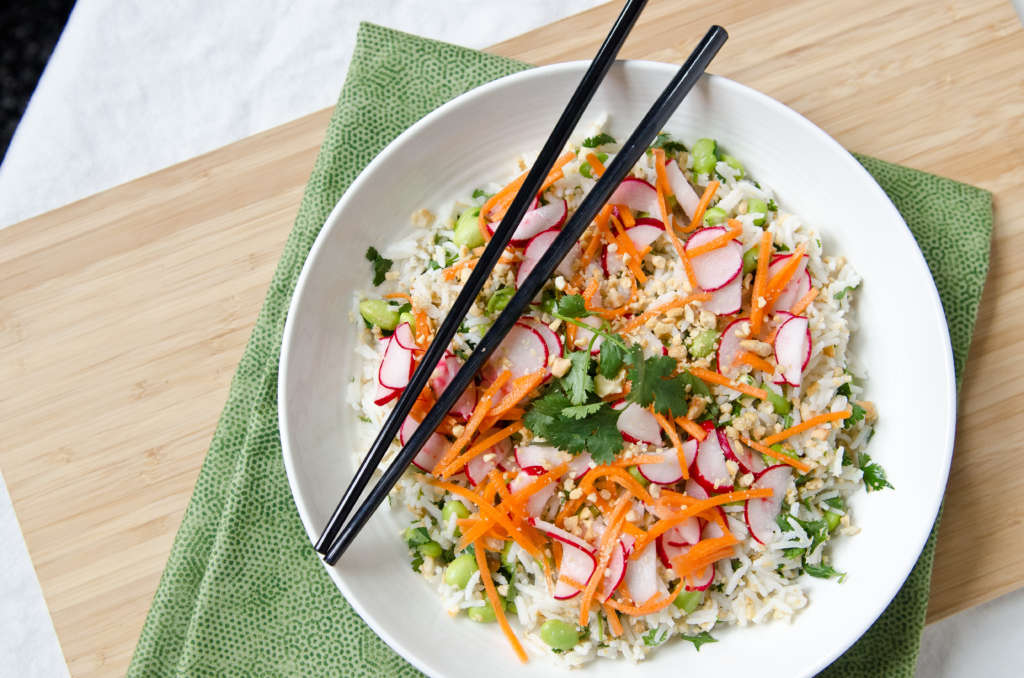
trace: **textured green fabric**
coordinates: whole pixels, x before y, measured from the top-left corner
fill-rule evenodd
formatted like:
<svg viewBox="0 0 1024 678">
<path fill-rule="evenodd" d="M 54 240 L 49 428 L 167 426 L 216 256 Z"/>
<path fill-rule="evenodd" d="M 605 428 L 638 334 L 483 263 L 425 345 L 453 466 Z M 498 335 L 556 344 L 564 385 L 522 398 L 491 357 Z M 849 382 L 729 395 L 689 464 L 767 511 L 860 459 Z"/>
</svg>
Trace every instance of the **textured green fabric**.
<svg viewBox="0 0 1024 678">
<path fill-rule="evenodd" d="M 425 114 L 451 98 L 483 83 L 528 67 L 517 62 L 364 24 L 360 30 L 350 70 L 302 201 L 300 210 L 239 368 L 129 669 L 130 676 L 410 676 L 419 674 L 372 633 L 341 596 L 320 565 L 300 523 L 284 473 L 277 420 L 276 394 L 279 351 L 288 303 L 303 261 L 330 211 L 357 173 L 392 139 Z M 990 196 L 979 189 L 867 158 L 861 159 L 899 207 L 922 246 L 940 288 L 952 332 L 959 374 L 969 342 L 987 267 L 991 215 Z M 912 675 L 926 605 L 934 544 L 934 534 L 906 585 L 876 626 L 827 673 L 842 676 Z"/>
</svg>

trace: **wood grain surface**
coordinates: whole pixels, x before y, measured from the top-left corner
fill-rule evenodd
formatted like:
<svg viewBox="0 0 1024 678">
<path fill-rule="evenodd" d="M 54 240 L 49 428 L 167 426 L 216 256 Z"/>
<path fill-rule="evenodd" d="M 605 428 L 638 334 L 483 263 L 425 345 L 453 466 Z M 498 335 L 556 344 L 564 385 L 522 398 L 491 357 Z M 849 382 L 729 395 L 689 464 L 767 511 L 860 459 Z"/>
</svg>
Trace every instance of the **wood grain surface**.
<svg viewBox="0 0 1024 678">
<path fill-rule="evenodd" d="M 73 677 L 120 675 L 126 668 L 242 351 L 292 222 L 330 113 L 325 110 L 0 231 L 0 464 Z M 1018 452 L 1024 448 L 1024 365 L 1021 361 L 1024 269 L 1014 259 L 1024 245 L 1024 31 L 1006 0 L 818 2 L 814 0 L 729 2 L 651 0 L 622 55 L 679 63 L 711 23 L 726 25 L 732 38 L 711 69 L 766 93 L 801 112 L 851 150 L 954 178 L 993 191 L 996 217 L 991 274 L 985 291 L 961 397 L 958 437 L 935 564 L 929 622 L 1024 586 L 1024 476 Z M 489 51 L 538 64 L 591 57 L 620 6 L 613 2 L 497 45 Z"/>
</svg>

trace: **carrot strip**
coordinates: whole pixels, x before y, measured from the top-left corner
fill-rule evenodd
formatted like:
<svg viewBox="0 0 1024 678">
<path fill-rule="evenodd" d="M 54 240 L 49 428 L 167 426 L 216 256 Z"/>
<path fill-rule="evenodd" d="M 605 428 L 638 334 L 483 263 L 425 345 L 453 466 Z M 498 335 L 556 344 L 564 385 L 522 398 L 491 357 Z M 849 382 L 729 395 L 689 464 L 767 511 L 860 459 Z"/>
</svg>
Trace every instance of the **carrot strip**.
<svg viewBox="0 0 1024 678">
<path fill-rule="evenodd" d="M 494 396 L 510 378 L 511 374 L 508 370 L 503 370 L 491 385 L 479 399 L 471 417 L 461 435 L 457 437 L 450 447 L 435 466 L 434 470 L 442 469 L 449 465 L 459 454 L 468 443 L 473 435 L 478 429 L 482 421 L 490 410 Z"/>
<path fill-rule="evenodd" d="M 753 498 L 762 498 L 772 496 L 773 491 L 770 487 L 737 491 L 716 495 L 705 500 L 696 501 L 670 517 L 659 520 L 647 529 L 647 539 L 638 541 L 634 546 L 634 552 L 631 558 L 639 554 L 643 547 L 674 526 L 679 524 L 690 517 L 697 515 L 710 508 L 737 501 Z"/>
<path fill-rule="evenodd" d="M 698 424 L 687 417 L 682 415 L 675 417 L 675 422 L 681 427 L 693 438 L 699 441 L 703 441 L 707 437 L 707 432 Z"/>
<path fill-rule="evenodd" d="M 474 257 L 457 262 L 442 270 L 442 276 L 447 282 L 455 279 L 457 273 L 462 269 L 468 267 L 473 268 L 480 259 Z"/>
<path fill-rule="evenodd" d="M 635 219 L 630 208 L 625 205 L 615 205 L 621 216 L 623 225 L 627 230 L 635 226 Z"/>
<path fill-rule="evenodd" d="M 496 523 L 506 530 L 511 538 L 536 559 L 542 557 L 540 550 L 532 541 L 525 537 L 521 529 L 517 528 L 508 517 L 497 510 L 492 503 L 476 492 L 449 482 L 437 480 L 428 476 L 424 476 L 424 481 L 452 493 L 462 497 L 477 505 L 481 521 L 486 520 Z"/>
<path fill-rule="evenodd" d="M 415 337 L 416 342 L 422 349 L 426 349 L 430 342 L 431 335 L 428 317 L 425 311 L 421 310 L 414 311 L 415 325 Z"/>
<path fill-rule="evenodd" d="M 599 158 L 595 153 L 591 152 L 584 157 L 591 168 L 593 176 L 600 178 L 599 177 L 607 170 Z"/>
<path fill-rule="evenodd" d="M 764 314 L 767 304 L 764 300 L 765 290 L 770 262 L 770 256 L 772 245 L 772 233 L 766 230 L 762 235 L 759 245 L 759 254 L 752 292 L 751 301 L 751 308 L 750 329 L 752 335 L 757 336 L 760 332 Z"/>
<path fill-rule="evenodd" d="M 770 446 L 791 436 L 802 432 L 821 424 L 846 419 L 852 415 L 852 410 L 848 409 L 842 411 L 825 413 L 814 416 L 801 423 L 765 438 L 760 441 L 762 444 Z"/>
<path fill-rule="evenodd" d="M 690 367 L 689 370 L 693 375 L 704 381 L 724 386 L 731 389 L 754 397 L 763 400 L 767 398 L 767 393 L 763 390 L 746 384 L 733 381 L 718 373 L 705 368 L 695 367 Z"/>
<path fill-rule="evenodd" d="M 785 288 L 799 267 L 801 260 L 806 249 L 806 243 L 801 243 L 776 274 L 769 280 L 764 296 L 766 303 L 764 308 L 769 308 L 774 301 Z"/>
<path fill-rule="evenodd" d="M 740 351 L 733 363 L 734 366 L 738 364 L 745 364 L 768 374 L 774 374 L 776 368 L 772 364 L 760 357 L 748 351 Z"/>
<path fill-rule="evenodd" d="M 625 233 L 625 229 L 615 215 L 611 215 L 611 222 L 618 227 L 619 234 L 615 236 L 615 241 L 618 246 L 618 250 L 629 257 L 624 257 L 626 265 L 640 284 L 646 283 L 647 278 L 640 265 L 642 258 L 632 241 Z"/>
<path fill-rule="evenodd" d="M 695 246 L 687 250 L 687 255 L 692 258 L 715 250 L 724 246 L 742 233 L 743 228 L 741 222 L 730 218 L 728 230 L 724 233 L 703 244 Z"/>
<path fill-rule="evenodd" d="M 701 540 L 686 553 L 680 555 L 673 559 L 673 569 L 683 578 L 702 571 L 705 567 L 727 555 L 731 555 L 733 546 L 738 542 L 735 536 L 728 534 L 721 537 Z"/>
<path fill-rule="evenodd" d="M 817 296 L 820 293 L 818 289 L 812 287 L 801 299 L 796 302 L 789 312 L 794 315 L 801 315 L 803 312 Z"/>
<path fill-rule="evenodd" d="M 411 296 L 405 293 L 397 292 L 392 293 L 384 294 L 384 298 L 391 299 L 404 299 L 412 305 L 412 300 Z"/>
<path fill-rule="evenodd" d="M 625 614 L 633 616 L 641 616 L 650 614 L 657 612 L 671 604 L 682 591 L 684 587 L 682 580 L 675 589 L 662 598 L 655 597 L 641 605 L 637 606 L 613 599 L 608 601 L 607 605 Z"/>
<path fill-rule="evenodd" d="M 509 410 L 520 402 L 524 397 L 528 395 L 542 382 L 546 375 L 546 367 L 534 372 L 518 377 L 512 381 L 512 388 L 491 411 L 490 414 L 494 416 L 499 416 Z"/>
<path fill-rule="evenodd" d="M 658 454 L 643 454 L 632 457 L 619 459 L 611 463 L 615 466 L 625 467 L 642 464 L 646 464 L 661 463 L 665 461 L 664 455 Z"/>
<path fill-rule="evenodd" d="M 524 664 L 528 659 L 525 651 L 512 630 L 508 622 L 493 582 L 487 561 L 483 541 L 476 541 L 474 546 L 476 560 L 484 587 L 488 598 L 503 632 L 519 658 Z"/>
<path fill-rule="evenodd" d="M 631 504 L 630 495 L 626 493 L 620 496 L 608 518 L 608 525 L 603 534 L 598 550 L 599 557 L 596 566 L 582 594 L 580 605 L 580 626 L 586 626 L 588 622 L 591 601 L 603 579 L 621 530 L 621 526 L 625 519 L 625 515 Z"/>
<path fill-rule="evenodd" d="M 481 208 L 478 220 L 479 229 L 485 240 L 489 240 L 492 236 L 487 228 L 487 222 L 492 211 L 497 210 L 494 220 L 500 220 L 504 215 L 519 189 L 522 185 L 529 171 L 522 173 L 487 200 Z M 541 187 L 539 192 L 543 192 L 553 183 L 563 176 L 562 167 L 576 155 L 571 151 L 564 154 L 556 161 Z"/>
<path fill-rule="evenodd" d="M 630 320 L 618 330 L 620 334 L 628 332 L 645 324 L 648 320 L 674 308 L 682 307 L 694 301 L 705 301 L 710 299 L 711 294 L 704 292 L 700 292 L 676 298 L 650 309 Z"/>
<path fill-rule="evenodd" d="M 593 488 L 594 484 L 599 478 L 606 477 L 622 487 L 645 503 L 653 503 L 653 499 L 647 490 L 635 479 L 620 467 L 608 465 L 599 465 L 589 470 L 584 477 L 579 486 L 582 490 L 584 495 L 588 494 Z"/>
<path fill-rule="evenodd" d="M 458 472 L 470 461 L 495 445 L 522 429 L 523 424 L 520 420 L 490 435 L 479 440 L 463 454 L 458 457 L 442 469 L 439 477 L 446 479 Z"/>
<path fill-rule="evenodd" d="M 529 498 L 553 482 L 569 468 L 564 463 L 534 478 L 530 483 L 511 495 L 507 495 L 499 489 L 499 494 L 505 497 L 501 503 L 493 508 L 503 515 L 507 512 L 511 512 L 521 523 L 526 517 L 522 511 L 523 506 Z M 475 531 L 465 532 L 460 541 L 458 547 L 463 548 L 470 543 L 487 532 L 492 521 L 482 521 L 475 529 Z M 496 469 L 491 473 L 497 475 Z"/>
<path fill-rule="evenodd" d="M 683 479 L 689 479 L 688 465 L 686 461 L 684 451 L 676 429 L 671 420 L 658 413 L 653 411 L 653 405 L 651 411 L 658 423 L 668 436 L 676 452 L 678 463 L 682 471 Z"/>
<path fill-rule="evenodd" d="M 716 180 L 712 180 L 706 187 L 699 201 L 689 226 L 683 230 L 688 233 L 696 229 L 703 220 L 705 212 L 718 189 L 721 184 Z"/>
<path fill-rule="evenodd" d="M 613 636 L 617 637 L 621 636 L 623 632 L 623 628 L 614 609 L 608 605 L 603 603 L 601 605 L 605 613 L 608 620 L 610 629 Z"/>
<path fill-rule="evenodd" d="M 811 466 L 795 458 L 783 453 L 778 452 L 767 446 L 757 442 L 749 440 L 741 437 L 741 441 L 748 446 L 763 454 L 794 467 L 800 471 L 805 473 L 811 470 Z"/>
</svg>

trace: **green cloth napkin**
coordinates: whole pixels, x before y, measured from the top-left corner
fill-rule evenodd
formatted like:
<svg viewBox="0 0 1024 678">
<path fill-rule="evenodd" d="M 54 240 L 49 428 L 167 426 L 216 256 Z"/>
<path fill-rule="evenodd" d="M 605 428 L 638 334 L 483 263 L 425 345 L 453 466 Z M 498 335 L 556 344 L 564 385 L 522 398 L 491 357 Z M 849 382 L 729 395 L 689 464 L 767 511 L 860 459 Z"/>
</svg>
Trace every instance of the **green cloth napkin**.
<svg viewBox="0 0 1024 678">
<path fill-rule="evenodd" d="M 276 395 L 279 351 L 290 296 L 306 255 L 328 214 L 352 180 L 384 146 L 414 122 L 449 99 L 493 79 L 528 68 L 526 64 L 370 25 L 362 24 L 350 69 L 281 259 L 243 357 L 131 663 L 129 676 L 411 676 L 420 674 L 383 643 L 348 605 L 320 565 L 301 525 L 284 472 L 278 428 Z M 959 382 L 987 269 L 992 216 L 990 195 L 983 190 L 869 158 L 859 158 L 895 202 L 920 244 L 939 288 L 951 333 Z M 824 673 L 830 676 L 912 676 L 928 598 L 935 539 L 934 530 L 916 566 L 890 607 L 860 641 Z"/>
</svg>

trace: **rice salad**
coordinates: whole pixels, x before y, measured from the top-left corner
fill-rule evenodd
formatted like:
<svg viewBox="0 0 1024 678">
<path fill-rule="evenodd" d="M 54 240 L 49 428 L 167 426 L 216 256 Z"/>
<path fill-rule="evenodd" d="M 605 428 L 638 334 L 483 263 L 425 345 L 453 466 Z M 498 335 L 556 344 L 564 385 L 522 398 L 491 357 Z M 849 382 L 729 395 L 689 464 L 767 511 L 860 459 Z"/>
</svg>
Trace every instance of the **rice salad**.
<svg viewBox="0 0 1024 678">
<path fill-rule="evenodd" d="M 483 623 L 497 622 L 523 662 L 532 653 L 575 667 L 599 657 L 639 660 L 668 641 L 713 642 L 715 628 L 789 620 L 809 603 L 805 576 L 842 581 L 845 575 L 829 555 L 833 539 L 858 533 L 848 500 L 856 491 L 889 488 L 883 469 L 865 453 L 878 415 L 864 393 L 864 374 L 848 344 L 856 326 L 852 306 L 861 278 L 843 256 L 824 252 L 817 230 L 783 208 L 767 185 L 756 181 L 712 139 L 697 139 L 690 145 L 663 132 L 630 173 L 398 482 L 388 502 L 402 523 L 413 568 L 436 588 L 446 611 Z M 408 238 L 368 251 L 373 286 L 356 294 L 352 320 L 360 326 L 359 365 L 347 398 L 359 416 L 359 439 L 374 438 L 526 174 L 506 184 L 490 183 L 449 203 L 416 211 Z M 384 460 L 387 466 L 619 149 L 600 120 L 587 137 L 565 148 Z M 529 159 L 520 157 L 504 176 L 527 169 Z"/>
</svg>

